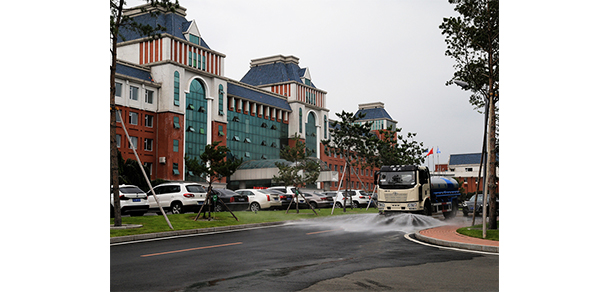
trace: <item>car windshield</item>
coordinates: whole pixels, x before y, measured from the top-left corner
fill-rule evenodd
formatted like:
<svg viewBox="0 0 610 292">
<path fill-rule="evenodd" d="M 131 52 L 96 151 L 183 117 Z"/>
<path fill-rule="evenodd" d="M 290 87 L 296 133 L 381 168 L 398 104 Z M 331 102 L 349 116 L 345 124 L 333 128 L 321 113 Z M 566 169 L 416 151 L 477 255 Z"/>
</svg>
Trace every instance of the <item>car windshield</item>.
<svg viewBox="0 0 610 292">
<path fill-rule="evenodd" d="M 477 202 L 482 202 L 483 200 L 483 195 L 479 195 L 477 199 Z M 474 202 L 475 200 L 475 196 L 472 196 L 469 200 L 470 202 Z"/>
<path fill-rule="evenodd" d="M 385 188 L 412 188 L 416 185 L 415 175 L 415 171 L 401 171 L 397 172 L 381 172 L 380 174 L 379 183 L 380 187 Z"/>
<path fill-rule="evenodd" d="M 188 192 L 199 193 L 206 193 L 206 190 L 200 185 L 187 185 L 186 188 Z"/>
<path fill-rule="evenodd" d="M 127 194 L 144 193 L 142 190 L 137 187 L 133 186 L 129 187 L 121 187 L 120 190 L 122 193 Z"/>
</svg>

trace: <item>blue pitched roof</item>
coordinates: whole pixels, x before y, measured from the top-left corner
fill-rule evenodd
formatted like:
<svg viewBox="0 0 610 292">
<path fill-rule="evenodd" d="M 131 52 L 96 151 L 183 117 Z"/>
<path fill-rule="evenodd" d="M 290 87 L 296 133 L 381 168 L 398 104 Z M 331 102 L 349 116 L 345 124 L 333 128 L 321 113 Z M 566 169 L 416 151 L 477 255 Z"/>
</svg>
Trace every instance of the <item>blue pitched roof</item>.
<svg viewBox="0 0 610 292">
<path fill-rule="evenodd" d="M 295 81 L 302 84 L 301 78 L 306 70 L 300 68 L 297 64 L 291 63 L 276 62 L 272 64 L 268 64 L 252 67 L 244 76 L 240 81 L 244 83 L 256 86 L 293 81 Z M 315 87 L 312 82 L 312 87 Z"/>
<path fill-rule="evenodd" d="M 116 63 L 116 73 L 122 74 L 128 76 L 142 80 L 154 82 L 154 81 L 149 71 L 129 66 L 120 63 Z"/>
<path fill-rule="evenodd" d="M 175 13 L 169 13 L 161 14 L 156 17 L 150 16 L 147 12 L 146 14 L 139 15 L 131 18 L 136 22 L 146 25 L 147 24 L 155 28 L 159 25 L 166 28 L 165 32 L 183 40 L 187 40 L 182 33 L 187 31 L 192 21 L 189 21 L 184 17 Z M 128 41 L 145 37 L 137 33 L 122 26 L 119 31 L 120 35 L 118 39 L 118 42 Z M 199 45 L 200 45 L 208 49 L 211 49 L 201 37 Z"/>
<path fill-rule="evenodd" d="M 262 93 L 258 91 L 234 83 L 228 82 L 227 85 L 227 94 L 233 95 L 242 98 L 259 103 L 282 109 L 288 111 L 293 111 L 285 99 L 268 94 Z"/>
<path fill-rule="evenodd" d="M 449 165 L 455 165 L 474 164 L 480 164 L 481 160 L 481 153 L 472 153 L 470 154 L 451 154 L 450 156 Z M 496 158 L 498 162 L 499 160 L 499 156 L 498 154 Z"/>
<path fill-rule="evenodd" d="M 363 109 L 359 110 L 355 113 L 355 117 L 359 115 L 359 113 L 363 113 L 367 116 L 360 120 L 367 120 L 384 119 L 384 118 L 388 119 L 393 120 L 389 114 L 388 114 L 384 108 L 374 108 L 372 109 Z"/>
</svg>

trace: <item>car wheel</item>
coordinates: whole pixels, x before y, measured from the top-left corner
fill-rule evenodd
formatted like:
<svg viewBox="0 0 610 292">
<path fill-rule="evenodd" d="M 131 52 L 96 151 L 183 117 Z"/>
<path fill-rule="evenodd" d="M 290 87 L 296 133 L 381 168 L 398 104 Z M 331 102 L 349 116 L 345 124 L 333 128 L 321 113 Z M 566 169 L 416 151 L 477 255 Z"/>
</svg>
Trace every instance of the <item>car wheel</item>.
<svg viewBox="0 0 610 292">
<path fill-rule="evenodd" d="M 469 212 L 467 210 L 463 209 L 463 214 L 464 216 L 468 216 Z M 465 206 L 464 208 L 466 208 Z"/>
<path fill-rule="evenodd" d="M 317 208 L 317 203 L 315 202 L 309 202 L 312 208 L 315 208 L 313 209 Z"/>
<path fill-rule="evenodd" d="M 261 209 L 260 205 L 256 202 L 254 202 L 250 205 L 250 209 L 252 212 L 256 212 L 261 210 Z"/>
<path fill-rule="evenodd" d="M 342 204 L 339 202 L 338 201 L 335 205 L 336 208 L 342 208 Z"/>
<path fill-rule="evenodd" d="M 215 212 L 219 212 L 223 211 L 223 206 L 219 204 L 216 204 L 215 209 L 214 207 L 215 211 Z"/>
<path fill-rule="evenodd" d="M 357 201 L 353 201 L 354 208 L 359 208 L 360 206 L 359 202 Z"/>
<path fill-rule="evenodd" d="M 170 209 L 172 214 L 181 214 L 183 213 L 183 209 L 182 204 L 178 202 L 174 202 L 173 204 L 172 202 Z"/>
</svg>

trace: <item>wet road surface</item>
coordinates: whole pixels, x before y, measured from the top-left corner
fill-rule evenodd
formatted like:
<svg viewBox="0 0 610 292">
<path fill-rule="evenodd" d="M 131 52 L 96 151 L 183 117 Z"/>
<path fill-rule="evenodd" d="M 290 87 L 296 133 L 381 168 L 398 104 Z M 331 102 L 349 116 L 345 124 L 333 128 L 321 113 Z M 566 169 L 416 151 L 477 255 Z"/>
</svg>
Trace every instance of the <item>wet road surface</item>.
<svg viewBox="0 0 610 292">
<path fill-rule="evenodd" d="M 309 220 L 278 226 L 242 231 L 179 238 L 111 246 L 111 291 L 329 291 L 373 290 L 428 291 L 450 291 L 469 290 L 498 291 L 499 256 L 447 250 L 417 244 L 404 238 L 404 234 L 444 223 L 429 217 L 413 215 L 384 218 L 375 214 L 362 214 Z"/>
</svg>

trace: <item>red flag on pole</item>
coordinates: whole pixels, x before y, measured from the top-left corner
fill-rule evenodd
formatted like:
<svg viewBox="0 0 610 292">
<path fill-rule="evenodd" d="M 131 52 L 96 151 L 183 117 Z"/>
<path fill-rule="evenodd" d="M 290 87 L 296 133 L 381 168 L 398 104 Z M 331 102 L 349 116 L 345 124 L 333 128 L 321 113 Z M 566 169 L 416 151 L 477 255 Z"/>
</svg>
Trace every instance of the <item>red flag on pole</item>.
<svg viewBox="0 0 610 292">
<path fill-rule="evenodd" d="M 433 154 L 433 148 L 431 148 L 429 152 L 426 156 L 426 157 Z"/>
</svg>

